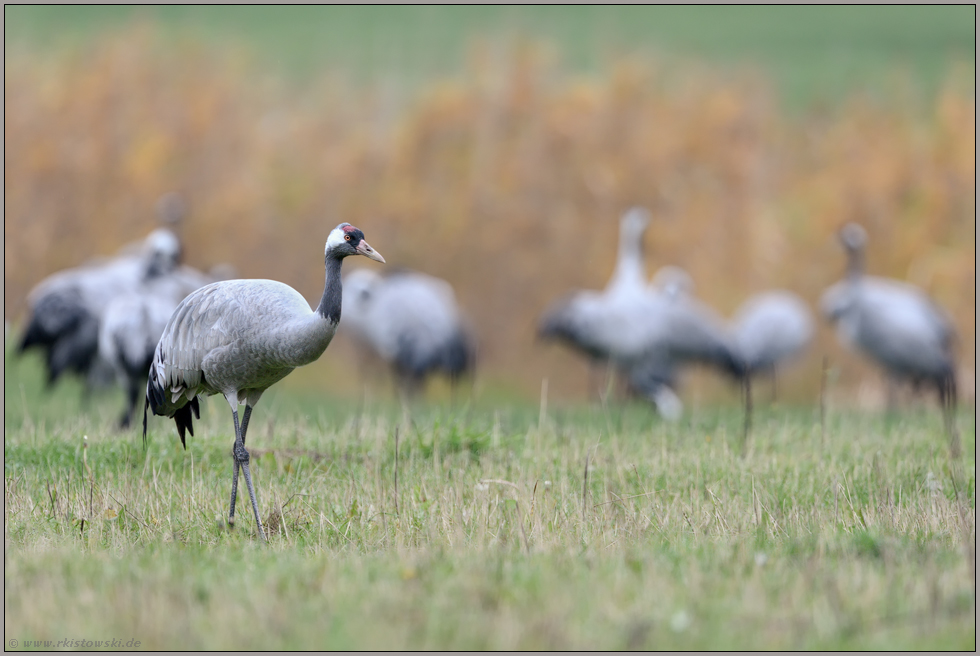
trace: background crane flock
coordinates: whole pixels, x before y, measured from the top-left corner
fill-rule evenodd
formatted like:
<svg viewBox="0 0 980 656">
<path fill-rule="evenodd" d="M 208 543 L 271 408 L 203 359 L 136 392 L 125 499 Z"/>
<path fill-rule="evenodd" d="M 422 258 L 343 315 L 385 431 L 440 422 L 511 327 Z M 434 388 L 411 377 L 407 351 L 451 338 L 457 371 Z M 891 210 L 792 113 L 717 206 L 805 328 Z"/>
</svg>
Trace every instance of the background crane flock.
<svg viewBox="0 0 980 656">
<path fill-rule="evenodd" d="M 404 402 L 421 393 L 428 377 L 443 373 L 454 384 L 475 370 L 477 335 L 457 301 L 451 282 L 400 267 L 383 274 L 364 267 L 350 271 L 341 282 L 341 260 L 352 254 L 384 262 L 358 229 L 344 222 L 331 232 L 325 246 L 326 283 L 316 310 L 290 286 L 271 280 L 220 280 L 227 268 L 217 267 L 208 275 L 181 263 L 183 247 L 172 228 L 160 227 L 116 256 L 50 275 L 29 293 L 30 315 L 19 342 L 19 353 L 35 347 L 43 350 L 49 389 L 67 371 L 83 377 L 89 389 L 107 378 L 116 380 L 127 396 L 119 427 L 128 428 L 145 385 L 144 441 L 150 412 L 174 419 L 182 444 L 200 413 L 198 395 L 222 394 L 231 407 L 235 432 L 233 478 L 228 522 L 233 525 L 239 473 L 243 473 L 260 538 L 264 538 L 245 442 L 251 411 L 265 391 L 296 368 L 318 359 L 340 327 L 368 357 L 379 359 L 391 373 Z M 556 300 L 542 312 L 537 330 L 538 339 L 559 341 L 624 383 L 627 393 L 650 402 L 662 418 L 676 423 L 684 413 L 682 380 L 687 369 L 700 365 L 740 385 L 744 405 L 743 455 L 752 424 L 752 377 L 768 372 L 775 397 L 777 370 L 802 354 L 812 342 L 816 327 L 807 302 L 789 290 L 773 289 L 746 298 L 729 320 L 697 297 L 695 281 L 684 269 L 666 261 L 648 281 L 644 240 L 652 215 L 645 207 L 631 207 L 622 214 L 618 234 L 588 234 L 598 248 L 618 248 L 613 272 L 603 290 L 579 289 Z M 820 314 L 837 328 L 842 343 L 880 365 L 892 385 L 903 379 L 933 386 L 938 393 L 952 454 L 960 451 L 953 415 L 956 402 L 953 326 L 942 310 L 922 292 L 908 283 L 864 275 L 866 231 L 851 222 L 838 231 L 846 259 L 846 278 L 828 287 L 820 301 Z M 179 197 L 161 198 L 161 217 L 172 227 L 179 225 Z M 239 422 L 238 404 L 246 408 Z"/>
<path fill-rule="evenodd" d="M 617 248 L 615 267 L 603 290 L 576 290 L 543 308 L 537 330 L 538 339 L 560 341 L 590 362 L 590 389 L 595 390 L 594 372 L 610 373 L 624 385 L 627 394 L 648 400 L 667 421 L 681 418 L 684 371 L 699 365 L 741 386 L 745 403 L 750 403 L 750 379 L 760 373 L 768 373 L 775 398 L 777 370 L 801 355 L 811 344 L 816 328 L 809 305 L 791 290 L 768 290 L 746 299 L 729 320 L 696 297 L 694 280 L 684 269 L 665 261 L 648 280 L 644 241 L 652 214 L 643 207 L 631 207 L 622 214 L 618 234 L 590 235 L 598 248 Z M 83 377 L 91 389 L 116 380 L 126 393 L 126 405 L 118 424 L 128 428 L 158 342 L 175 308 L 187 295 L 216 280 L 234 277 L 234 270 L 224 264 L 204 273 L 181 263 L 183 248 L 173 228 L 180 224 L 179 196 L 162 197 L 160 215 L 167 227 L 155 228 L 142 243 L 128 245 L 117 255 L 53 274 L 36 285 L 27 299 L 31 311 L 18 343 L 18 352 L 38 347 L 44 354 L 49 388 L 67 371 Z M 455 385 L 461 377 L 475 373 L 478 334 L 457 301 L 450 281 L 397 266 L 382 274 L 364 267 L 346 274 L 341 330 L 367 357 L 381 361 L 403 395 L 417 396 L 432 375 L 443 374 Z M 820 314 L 837 328 L 842 344 L 878 364 L 888 377 L 890 391 L 902 380 L 934 386 L 944 407 L 952 408 L 956 399 L 953 327 L 943 311 L 921 291 L 906 283 L 863 275 L 866 232 L 857 224 L 847 224 L 839 232 L 847 263 L 845 279 L 828 287 L 820 302 Z"/>
</svg>

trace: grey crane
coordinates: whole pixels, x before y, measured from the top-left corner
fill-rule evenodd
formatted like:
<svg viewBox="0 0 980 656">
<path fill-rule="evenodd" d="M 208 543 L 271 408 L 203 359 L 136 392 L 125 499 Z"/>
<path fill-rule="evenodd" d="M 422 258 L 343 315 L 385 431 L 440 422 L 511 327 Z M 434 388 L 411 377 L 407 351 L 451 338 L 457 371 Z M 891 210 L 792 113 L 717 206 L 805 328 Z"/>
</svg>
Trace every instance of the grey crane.
<svg viewBox="0 0 980 656">
<path fill-rule="evenodd" d="M 539 334 L 566 342 L 597 357 L 609 358 L 616 367 L 625 372 L 632 387 L 653 402 L 665 418 L 672 419 L 679 415 L 679 401 L 673 391 L 677 369 L 685 365 L 698 362 L 714 366 L 738 379 L 744 374 L 744 368 L 730 344 L 723 320 L 705 304 L 684 295 L 646 292 L 630 302 L 610 302 L 606 295 L 596 292 L 580 291 L 552 306 L 545 314 L 539 328 Z"/>
<path fill-rule="evenodd" d="M 652 401 L 660 414 L 667 419 L 673 421 L 679 420 L 683 411 L 683 404 L 676 392 L 678 385 L 679 374 L 677 364 L 664 358 L 647 358 L 629 372 L 628 382 L 631 390 L 640 396 Z M 651 280 L 647 290 L 649 294 L 656 296 L 665 302 L 686 301 L 693 294 L 695 286 L 693 279 L 683 268 L 673 265 L 666 265 L 659 268 Z M 712 317 L 710 325 L 718 325 L 719 321 L 717 317 Z"/>
<path fill-rule="evenodd" d="M 620 218 L 617 258 L 613 273 L 603 291 L 605 302 L 616 305 L 641 302 L 646 295 L 646 270 L 644 254 L 643 240 L 651 219 L 649 210 L 640 206 L 633 206 L 626 210 Z M 596 378 L 596 373 L 600 368 L 605 370 L 606 381 L 603 386 L 607 392 L 615 389 L 616 374 L 625 374 L 627 387 L 632 390 L 629 372 L 624 372 L 605 356 L 591 356 L 589 360 L 590 380 Z M 670 399 L 668 394 L 660 394 L 664 409 L 673 408 L 672 402 L 676 401 L 676 396 Z M 595 384 L 590 384 L 589 388 L 594 388 Z"/>
<path fill-rule="evenodd" d="M 813 339 L 814 327 L 811 313 L 805 302 L 794 293 L 783 290 L 771 290 L 753 295 L 736 310 L 730 325 L 733 345 L 745 368 L 743 387 L 745 414 L 744 432 L 746 437 L 751 427 L 753 407 L 752 400 L 752 376 L 767 370 L 771 375 L 773 397 L 776 389 L 776 368 L 781 364 L 801 354 Z"/>
<path fill-rule="evenodd" d="M 182 444 L 186 449 L 185 430 L 193 435 L 193 417 L 200 417 L 198 395 L 222 394 L 231 408 L 235 432 L 233 451 L 233 479 L 228 523 L 233 526 L 239 471 L 244 473 L 259 536 L 265 540 L 249 468 L 249 455 L 245 447 L 245 438 L 252 409 L 267 389 L 298 367 L 315 361 L 329 345 L 337 329 L 342 309 L 341 267 L 344 257 L 362 255 L 379 262 L 385 259 L 367 243 L 361 230 L 343 222 L 331 231 L 325 245 L 325 285 L 319 305 L 313 311 L 302 295 L 284 283 L 270 280 L 231 280 L 212 283 L 189 294 L 174 311 L 158 343 L 150 369 L 144 407 L 143 436 L 146 440 L 148 408 L 153 414 L 174 419 Z M 239 404 L 246 404 L 240 425 L 238 411 Z"/>
<path fill-rule="evenodd" d="M 28 297 L 30 316 L 18 346 L 18 353 L 36 347 L 44 352 L 49 388 L 66 370 L 91 378 L 97 370 L 99 326 L 106 308 L 113 299 L 120 295 L 134 290 L 147 281 L 172 272 L 179 262 L 181 255 L 180 242 L 170 230 L 161 228 L 153 231 L 143 242 L 139 251 L 88 263 L 82 266 L 58 272 L 46 278 L 33 288 Z"/>
<path fill-rule="evenodd" d="M 449 377 L 454 386 L 458 379 L 472 370 L 475 358 L 475 350 L 471 333 L 449 283 L 437 277 L 402 268 L 383 276 L 364 268 L 351 271 L 345 278 L 346 293 L 343 298 L 344 323 L 341 330 L 346 331 L 393 370 L 400 387 L 406 393 L 417 392 L 430 374 L 441 372 Z"/>
<path fill-rule="evenodd" d="M 592 380 L 597 369 L 611 365 L 609 354 L 602 348 L 598 348 L 589 337 L 572 328 L 563 328 L 562 323 L 572 321 L 579 305 L 585 314 L 592 312 L 591 308 L 601 306 L 618 307 L 640 302 L 647 296 L 643 240 L 650 221 L 649 212 L 644 208 L 636 206 L 628 209 L 620 218 L 617 257 L 614 270 L 603 292 L 581 290 L 565 296 L 553 303 L 542 315 L 538 328 L 538 337 L 545 339 L 556 338 L 572 349 L 586 356 L 589 363 L 589 390 L 593 388 Z"/>
<path fill-rule="evenodd" d="M 579 292 L 548 313 L 541 329 L 544 335 L 575 343 L 588 351 L 609 359 L 629 376 L 630 383 L 641 393 L 650 394 L 664 385 L 673 386 L 674 371 L 684 365 L 698 362 L 712 365 L 738 378 L 744 369 L 731 346 L 722 320 L 709 308 L 693 299 L 674 299 L 651 295 L 638 303 L 617 306 L 608 304 L 596 293 Z"/>
<path fill-rule="evenodd" d="M 186 295 L 205 285 L 232 276 L 221 273 L 205 274 L 185 264 L 170 273 L 147 280 L 138 289 L 118 295 L 106 308 L 99 327 L 98 353 L 112 370 L 126 396 L 126 405 L 119 422 L 120 428 L 128 428 L 136 410 L 141 385 L 145 380 L 158 342 L 173 312 Z"/>
<path fill-rule="evenodd" d="M 658 269 L 651 281 L 649 290 L 655 318 L 647 320 L 657 324 L 658 338 L 662 345 L 633 369 L 630 378 L 631 386 L 642 394 L 652 399 L 659 409 L 663 406 L 669 413 L 667 418 L 678 418 L 683 407 L 675 392 L 680 372 L 688 365 L 698 363 L 707 365 L 737 380 L 744 380 L 744 365 L 726 328 L 723 318 L 711 307 L 694 296 L 695 285 L 693 279 L 682 267 L 667 265 Z"/>
<path fill-rule="evenodd" d="M 784 290 L 770 290 L 753 295 L 735 311 L 731 324 L 734 345 L 748 372 L 754 374 L 764 370 L 773 370 L 781 363 L 801 354 L 811 342 L 814 332 L 812 314 L 807 305 L 797 294 Z"/>
<path fill-rule="evenodd" d="M 821 311 L 830 322 L 836 325 L 839 339 L 843 345 L 868 357 L 884 369 L 890 380 L 908 380 L 917 386 L 924 383 L 933 385 L 937 390 L 950 440 L 954 439 L 953 415 L 956 403 L 956 386 L 953 348 L 956 337 L 953 325 L 943 310 L 920 289 L 907 283 L 887 278 L 865 275 L 864 253 L 868 237 L 864 227 L 850 222 L 839 230 L 838 237 L 848 257 L 846 277 L 826 290 L 821 299 Z"/>
</svg>

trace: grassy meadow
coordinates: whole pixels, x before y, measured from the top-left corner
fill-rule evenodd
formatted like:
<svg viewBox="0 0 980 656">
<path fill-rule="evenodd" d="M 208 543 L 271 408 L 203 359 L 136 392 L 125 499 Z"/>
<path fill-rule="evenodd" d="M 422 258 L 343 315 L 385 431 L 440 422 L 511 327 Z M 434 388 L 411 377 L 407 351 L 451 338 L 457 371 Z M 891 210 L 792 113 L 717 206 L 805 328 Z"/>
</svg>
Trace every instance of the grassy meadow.
<svg viewBox="0 0 980 656">
<path fill-rule="evenodd" d="M 937 409 L 931 404 L 888 416 L 829 407 L 823 431 L 815 408 L 761 404 L 746 457 L 741 457 L 741 412 L 723 405 L 688 413 L 678 424 L 662 423 L 645 404 L 492 406 L 460 398 L 456 404 L 422 403 L 404 410 L 383 396 L 351 403 L 273 389 L 256 409 L 249 436 L 257 496 L 271 540 L 260 544 L 247 500 L 240 495 L 235 530 L 224 527 L 231 479 L 231 420 L 223 400 L 202 403 L 202 420 L 184 452 L 170 422 L 152 417 L 145 449 L 137 430 L 121 434 L 112 429 L 122 395 L 98 392 L 83 401 L 79 384 L 66 380 L 50 395 L 43 392 L 38 359 L 5 358 L 5 641 L 136 638 L 144 649 L 774 649 L 975 650 L 975 424 L 972 408 L 958 416 L 966 454 L 952 469 Z"/>
</svg>

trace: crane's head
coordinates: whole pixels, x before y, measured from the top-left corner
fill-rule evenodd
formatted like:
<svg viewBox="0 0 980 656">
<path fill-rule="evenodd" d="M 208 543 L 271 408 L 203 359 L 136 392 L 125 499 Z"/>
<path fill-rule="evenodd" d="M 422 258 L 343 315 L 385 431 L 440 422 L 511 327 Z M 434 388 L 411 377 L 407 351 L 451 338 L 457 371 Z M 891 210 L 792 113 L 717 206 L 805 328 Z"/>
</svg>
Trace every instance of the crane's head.
<svg viewBox="0 0 980 656">
<path fill-rule="evenodd" d="M 325 249 L 325 257 L 343 258 L 352 255 L 362 255 L 378 262 L 384 263 L 385 261 L 381 254 L 374 250 L 365 239 L 362 231 L 348 223 L 342 223 L 332 230 L 326 242 Z"/>
<path fill-rule="evenodd" d="M 621 233 L 626 233 L 633 239 L 641 239 L 650 222 L 650 212 L 645 208 L 638 206 L 634 206 L 627 210 L 622 216 L 620 220 L 620 227 Z"/>
<path fill-rule="evenodd" d="M 650 287 L 664 294 L 667 298 L 674 299 L 689 296 L 695 291 L 695 284 L 692 277 L 681 267 L 671 265 L 667 265 L 660 268 L 651 280 Z"/>
<path fill-rule="evenodd" d="M 858 252 L 863 249 L 867 241 L 867 234 L 863 227 L 856 223 L 848 223 L 841 228 L 838 233 L 838 238 L 845 249 L 849 252 Z"/>
<path fill-rule="evenodd" d="M 150 233 L 144 241 L 143 251 L 146 264 L 146 278 L 152 278 L 170 273 L 178 267 L 182 258 L 182 249 L 180 241 L 172 231 L 166 228 L 158 228 Z"/>
</svg>

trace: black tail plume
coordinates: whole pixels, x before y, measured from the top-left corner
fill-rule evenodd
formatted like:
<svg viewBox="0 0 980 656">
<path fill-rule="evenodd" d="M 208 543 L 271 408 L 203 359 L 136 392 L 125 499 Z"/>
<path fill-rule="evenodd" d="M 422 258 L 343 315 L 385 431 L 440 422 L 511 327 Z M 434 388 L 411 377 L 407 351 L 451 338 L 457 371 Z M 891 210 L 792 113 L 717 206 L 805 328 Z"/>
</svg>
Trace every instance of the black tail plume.
<svg viewBox="0 0 980 656">
<path fill-rule="evenodd" d="M 175 421 L 182 444 L 186 450 L 185 431 L 194 436 L 193 425 L 193 418 L 200 419 L 199 403 L 196 396 L 190 402 L 176 411 L 173 417 Z"/>
</svg>

